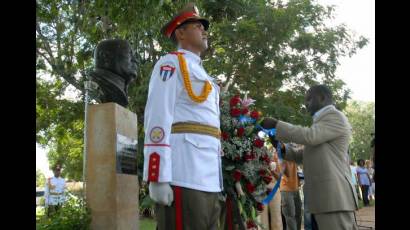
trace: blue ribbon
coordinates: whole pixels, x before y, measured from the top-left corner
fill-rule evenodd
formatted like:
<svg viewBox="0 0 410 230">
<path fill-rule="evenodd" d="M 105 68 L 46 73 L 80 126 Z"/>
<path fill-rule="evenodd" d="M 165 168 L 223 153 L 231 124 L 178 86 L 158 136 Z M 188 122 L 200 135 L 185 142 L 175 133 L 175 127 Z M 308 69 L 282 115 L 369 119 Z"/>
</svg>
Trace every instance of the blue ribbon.
<svg viewBox="0 0 410 230">
<path fill-rule="evenodd" d="M 259 124 L 255 126 L 260 129 L 262 130 L 260 131 L 262 131 L 268 135 L 271 136 L 275 136 L 276 134 L 276 129 L 274 128 L 270 129 L 266 129 L 261 126 Z"/>
<path fill-rule="evenodd" d="M 256 121 L 256 120 L 250 117 L 245 116 L 241 115 L 240 115 L 238 119 L 240 123 L 244 124 L 247 123 L 255 123 Z"/>
<path fill-rule="evenodd" d="M 262 200 L 262 204 L 267 205 L 268 205 L 270 201 L 271 201 L 278 190 L 281 182 L 283 169 L 282 168 L 282 172 L 279 175 L 279 177 L 275 185 L 272 190 L 265 199 Z M 277 140 L 277 151 L 280 163 L 281 162 L 282 162 L 283 157 L 282 159 L 281 148 L 280 144 Z"/>
<path fill-rule="evenodd" d="M 272 190 L 268 195 L 262 202 L 262 204 L 267 205 L 268 205 L 270 201 L 271 201 L 278 190 L 279 188 L 282 176 L 282 174 L 280 174 L 279 178 Z"/>
</svg>

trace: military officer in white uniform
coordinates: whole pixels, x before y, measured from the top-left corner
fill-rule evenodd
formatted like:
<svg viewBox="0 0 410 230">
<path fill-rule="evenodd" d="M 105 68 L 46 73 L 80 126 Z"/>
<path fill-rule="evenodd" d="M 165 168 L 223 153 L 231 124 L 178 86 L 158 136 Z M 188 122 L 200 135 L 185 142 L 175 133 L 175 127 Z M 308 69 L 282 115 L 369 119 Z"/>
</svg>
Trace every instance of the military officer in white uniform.
<svg viewBox="0 0 410 230">
<path fill-rule="evenodd" d="M 202 230 L 216 229 L 221 208 L 219 198 L 223 188 L 222 179 L 221 160 L 219 94 L 219 87 L 215 79 L 208 75 L 202 65 L 200 54 L 207 49 L 207 31 L 209 24 L 207 20 L 200 17 L 197 8 L 192 4 L 188 4 L 185 8 L 163 27 L 162 31 L 167 37 L 171 38 L 178 47 L 178 51 L 170 53 L 160 58 L 153 70 L 150 81 L 144 120 L 145 137 L 144 148 L 144 170 L 143 177 L 145 181 L 149 181 L 149 188 L 150 196 L 157 204 L 156 212 L 158 225 L 158 229 L 189 229 Z"/>
<path fill-rule="evenodd" d="M 64 202 L 65 200 L 64 192 L 65 188 L 65 179 L 60 177 L 61 171 L 61 167 L 62 166 L 58 165 L 53 169 L 54 177 L 48 178 L 45 185 L 45 203 L 47 211 L 48 216 L 52 213 L 58 210 Z"/>
</svg>

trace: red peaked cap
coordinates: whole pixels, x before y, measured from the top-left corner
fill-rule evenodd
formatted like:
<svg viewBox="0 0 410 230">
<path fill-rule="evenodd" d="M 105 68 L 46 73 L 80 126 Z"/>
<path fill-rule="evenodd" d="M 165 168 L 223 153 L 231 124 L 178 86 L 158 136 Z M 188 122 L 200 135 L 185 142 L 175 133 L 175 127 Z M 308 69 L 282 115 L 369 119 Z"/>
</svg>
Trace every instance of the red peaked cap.
<svg viewBox="0 0 410 230">
<path fill-rule="evenodd" d="M 203 18 L 200 17 L 197 7 L 192 3 L 188 3 L 177 15 L 173 17 L 173 19 L 166 24 L 161 30 L 162 33 L 169 38 L 170 38 L 172 34 L 177 27 L 183 23 L 187 21 L 197 21 L 201 22 L 204 27 L 205 30 L 208 30 L 209 26 L 209 22 L 207 19 Z"/>
</svg>

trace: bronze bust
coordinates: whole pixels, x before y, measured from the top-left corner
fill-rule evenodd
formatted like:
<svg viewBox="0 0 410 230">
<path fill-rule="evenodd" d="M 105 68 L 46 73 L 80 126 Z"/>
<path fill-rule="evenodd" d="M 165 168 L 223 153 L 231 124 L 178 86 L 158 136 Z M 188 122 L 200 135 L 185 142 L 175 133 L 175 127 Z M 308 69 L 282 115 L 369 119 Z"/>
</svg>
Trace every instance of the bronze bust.
<svg viewBox="0 0 410 230">
<path fill-rule="evenodd" d="M 127 40 L 115 39 L 108 39 L 100 42 L 96 47 L 94 54 L 94 70 L 89 73 L 90 81 L 97 83 L 99 91 L 98 95 L 96 99 L 101 103 L 114 102 L 125 107 L 128 105 L 128 86 L 137 76 L 137 63 L 130 45 Z"/>
</svg>

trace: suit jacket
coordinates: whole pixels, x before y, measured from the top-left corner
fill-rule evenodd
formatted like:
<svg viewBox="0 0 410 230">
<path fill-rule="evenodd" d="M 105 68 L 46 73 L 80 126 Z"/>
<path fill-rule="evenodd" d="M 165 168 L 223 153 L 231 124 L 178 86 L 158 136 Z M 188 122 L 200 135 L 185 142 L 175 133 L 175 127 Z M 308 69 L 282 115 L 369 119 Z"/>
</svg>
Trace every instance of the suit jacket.
<svg viewBox="0 0 410 230">
<path fill-rule="evenodd" d="M 351 181 L 351 175 L 349 163 L 345 160 L 351 135 L 351 126 L 346 116 L 341 112 L 337 110 L 334 106 L 330 106 L 322 111 L 319 116 L 315 118 L 311 127 L 302 127 L 279 121 L 276 128 L 276 139 L 285 142 L 292 142 L 304 145 L 304 149 L 297 150 L 287 145 L 286 150 L 285 159 L 295 161 L 303 164 L 305 179 L 305 195 L 307 204 L 311 213 L 315 214 L 328 212 L 341 211 L 350 211 L 357 210 L 358 204 L 356 191 Z"/>
</svg>

